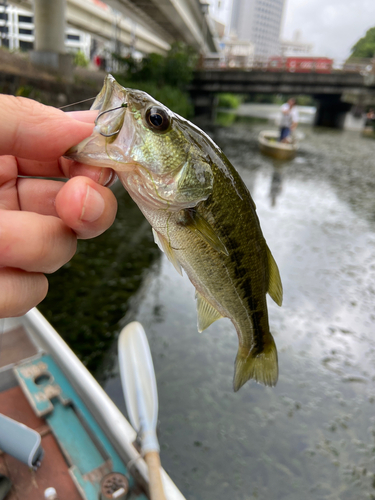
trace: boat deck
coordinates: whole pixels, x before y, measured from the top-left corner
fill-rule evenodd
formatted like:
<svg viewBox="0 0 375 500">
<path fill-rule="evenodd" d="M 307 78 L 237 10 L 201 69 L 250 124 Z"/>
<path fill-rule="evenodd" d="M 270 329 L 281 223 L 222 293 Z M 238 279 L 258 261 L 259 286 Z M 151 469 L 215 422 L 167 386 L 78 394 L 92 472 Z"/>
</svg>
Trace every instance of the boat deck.
<svg viewBox="0 0 375 500">
<path fill-rule="evenodd" d="M 68 465 L 57 442 L 44 418 L 37 417 L 23 393 L 22 389 L 17 386 L 0 393 L 0 413 L 26 425 L 40 433 L 42 440 L 42 446 L 44 450 L 44 457 L 40 467 L 35 471 L 15 458 L 5 453 L 0 453 L 0 473 L 9 478 L 12 483 L 12 487 L 5 500 L 35 500 L 44 499 L 44 491 L 49 487 L 54 487 L 57 493 L 58 498 L 73 500 L 82 500 L 82 497 L 78 491 L 70 475 Z"/>
<path fill-rule="evenodd" d="M 35 355 L 38 353 L 38 349 L 31 341 L 25 329 L 22 325 L 20 325 L 6 331 L 1 335 L 0 354 L 0 368 L 12 364 L 16 363 Z"/>
<path fill-rule="evenodd" d="M 5 500 L 43 500 L 46 488 L 55 487 L 58 499 L 81 500 L 98 500 L 104 491 L 107 496 L 101 497 L 111 499 L 117 488 L 131 489 L 126 497 L 130 500 L 146 500 L 145 493 L 134 479 L 97 422 L 52 357 L 44 352 L 40 345 L 33 342 L 33 338 L 23 325 L 16 322 L 0 333 L 0 413 L 36 431 L 41 437 L 41 443 L 44 453 L 40 466 L 35 470 L 11 455 L 0 450 L 0 499 L 2 475 L 11 480 L 12 486 Z"/>
</svg>

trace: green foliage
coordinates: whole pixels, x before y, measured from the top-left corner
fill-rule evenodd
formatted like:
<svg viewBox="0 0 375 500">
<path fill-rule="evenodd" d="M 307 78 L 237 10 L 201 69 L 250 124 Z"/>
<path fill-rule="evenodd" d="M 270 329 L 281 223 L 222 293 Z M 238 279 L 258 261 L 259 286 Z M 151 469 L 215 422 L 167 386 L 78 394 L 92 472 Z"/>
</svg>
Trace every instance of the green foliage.
<svg viewBox="0 0 375 500">
<path fill-rule="evenodd" d="M 180 42 L 175 42 L 171 47 L 167 55 L 165 56 L 155 53 L 148 54 L 141 60 L 135 59 L 131 56 L 124 57 L 114 54 L 114 58 L 120 63 L 120 69 L 119 73 L 128 81 L 143 82 L 149 82 L 160 86 L 165 85 L 174 86 L 183 89 L 193 79 L 193 73 L 197 63 L 198 56 L 192 48 Z"/>
<path fill-rule="evenodd" d="M 222 93 L 218 95 L 218 106 L 220 107 L 232 109 L 237 109 L 240 104 L 241 104 L 242 100 L 241 96 L 229 93 Z"/>
<path fill-rule="evenodd" d="M 193 77 L 193 73 L 197 63 L 198 56 L 192 48 L 180 42 L 174 43 L 166 56 L 154 53 L 149 54 L 141 60 L 137 60 L 130 56 L 122 57 L 114 54 L 114 58 L 119 62 L 120 68 L 119 72 L 115 76 L 118 82 L 127 87 L 135 88 L 145 91 L 175 112 L 185 117 L 192 116 L 192 107 L 189 101 L 188 95 L 184 90 Z"/>
<path fill-rule="evenodd" d="M 165 84 L 165 57 L 156 53 L 152 53 L 141 60 L 138 64 L 138 71 L 133 71 L 131 75 L 129 75 L 132 79 L 145 82 L 149 82 L 162 85 Z"/>
<path fill-rule="evenodd" d="M 185 87 L 193 78 L 193 73 L 197 65 L 198 59 L 198 55 L 193 48 L 180 42 L 177 42 L 172 45 L 166 57 L 165 62 L 164 78 L 166 83 L 170 85 L 180 87 L 178 88 Z"/>
<path fill-rule="evenodd" d="M 189 99 L 189 95 L 178 88 L 167 85 L 160 86 L 155 83 L 151 82 L 127 80 L 121 75 L 115 75 L 116 80 L 123 86 L 129 88 L 133 88 L 144 91 L 176 113 L 187 118 L 193 116 L 193 107 Z"/>
<path fill-rule="evenodd" d="M 228 127 L 232 126 L 234 122 L 235 122 L 237 117 L 235 113 L 231 112 L 218 112 L 215 119 L 215 123 L 223 127 Z"/>
<path fill-rule="evenodd" d="M 15 93 L 16 96 L 20 96 L 30 98 L 32 93 L 34 89 L 33 87 L 29 85 L 24 85 L 26 86 L 22 86 L 18 87 Z"/>
<path fill-rule="evenodd" d="M 74 56 L 73 62 L 75 66 L 83 67 L 87 67 L 89 63 L 89 61 L 86 57 L 83 52 L 79 50 Z"/>
<path fill-rule="evenodd" d="M 349 59 L 352 58 L 371 58 L 375 56 L 375 26 L 367 31 L 365 36 L 358 40 L 356 44 L 351 49 L 352 53 Z"/>
</svg>

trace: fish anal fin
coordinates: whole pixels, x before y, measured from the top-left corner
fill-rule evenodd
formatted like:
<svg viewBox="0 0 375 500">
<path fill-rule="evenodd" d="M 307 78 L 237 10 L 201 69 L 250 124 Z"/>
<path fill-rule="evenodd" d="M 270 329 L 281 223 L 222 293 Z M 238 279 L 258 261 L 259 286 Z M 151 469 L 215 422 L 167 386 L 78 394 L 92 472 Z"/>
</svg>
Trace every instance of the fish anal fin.
<svg viewBox="0 0 375 500">
<path fill-rule="evenodd" d="M 249 350 L 248 348 L 240 345 L 235 362 L 235 371 L 233 383 L 234 392 L 237 392 L 249 379 L 253 379 L 262 384 L 269 386 L 275 386 L 278 379 L 278 361 L 276 345 L 271 334 L 269 334 L 264 345 L 264 350 L 260 353 L 256 353 L 255 348 Z"/>
<path fill-rule="evenodd" d="M 224 254 L 228 256 L 229 254 L 227 249 L 224 244 L 216 233 L 214 229 L 208 221 L 201 215 L 200 215 L 196 209 L 184 209 L 180 214 L 179 223 L 183 225 L 193 231 L 197 234 L 208 244 L 217 251 Z"/>
<path fill-rule="evenodd" d="M 277 305 L 281 306 L 283 299 L 283 290 L 280 276 L 278 267 L 274 259 L 270 250 L 267 245 L 267 256 L 269 272 L 269 277 L 268 292 L 271 297 Z"/>
<path fill-rule="evenodd" d="M 210 304 L 207 301 L 199 292 L 196 292 L 197 307 L 198 319 L 198 331 L 201 332 L 207 328 L 214 322 L 223 316 Z"/>
<path fill-rule="evenodd" d="M 172 248 L 166 238 L 155 230 L 153 227 L 152 230 L 155 242 L 158 246 L 166 255 L 169 260 L 173 265 L 179 274 L 182 276 L 182 269 L 180 264 Z"/>
</svg>

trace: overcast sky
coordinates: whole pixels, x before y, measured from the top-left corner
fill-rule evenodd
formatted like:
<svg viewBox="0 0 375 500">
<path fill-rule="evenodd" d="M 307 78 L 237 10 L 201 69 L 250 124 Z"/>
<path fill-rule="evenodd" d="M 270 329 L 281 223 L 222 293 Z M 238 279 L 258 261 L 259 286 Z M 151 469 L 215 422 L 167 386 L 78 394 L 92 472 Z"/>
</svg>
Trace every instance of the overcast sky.
<svg viewBox="0 0 375 500">
<path fill-rule="evenodd" d="M 326 56 L 334 58 L 338 61 L 346 59 L 350 54 L 350 50 L 359 38 L 365 35 L 368 28 L 375 27 L 375 0 L 286 0 L 285 5 L 282 33 L 282 39 L 292 39 L 295 31 L 300 30 L 302 40 L 313 44 L 313 54 L 317 56 Z"/>
</svg>

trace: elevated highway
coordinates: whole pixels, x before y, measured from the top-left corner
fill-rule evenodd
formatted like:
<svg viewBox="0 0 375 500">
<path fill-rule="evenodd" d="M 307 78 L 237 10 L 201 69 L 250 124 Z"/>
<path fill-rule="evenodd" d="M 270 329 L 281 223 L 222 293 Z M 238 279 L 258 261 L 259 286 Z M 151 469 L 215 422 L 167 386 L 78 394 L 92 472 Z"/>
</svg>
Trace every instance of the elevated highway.
<svg viewBox="0 0 375 500">
<path fill-rule="evenodd" d="M 215 38 L 208 19 L 201 9 L 199 0 L 163 0 L 162 2 L 155 0 L 66 0 L 66 21 L 69 25 L 105 40 L 116 41 L 145 53 L 155 52 L 165 54 L 173 41 L 184 41 L 200 52 L 211 52 L 217 50 Z M 33 11 L 33 0 L 10 0 L 9 2 L 31 12 Z M 51 0 L 51 9 L 55 0 Z"/>
<path fill-rule="evenodd" d="M 199 0 L 105 0 L 105 2 L 121 12 L 125 10 L 131 9 L 150 26 L 156 24 L 169 42 L 174 41 L 182 41 L 190 45 L 200 52 L 217 52 L 218 46 L 212 26 L 209 18 L 206 14 Z"/>
</svg>

